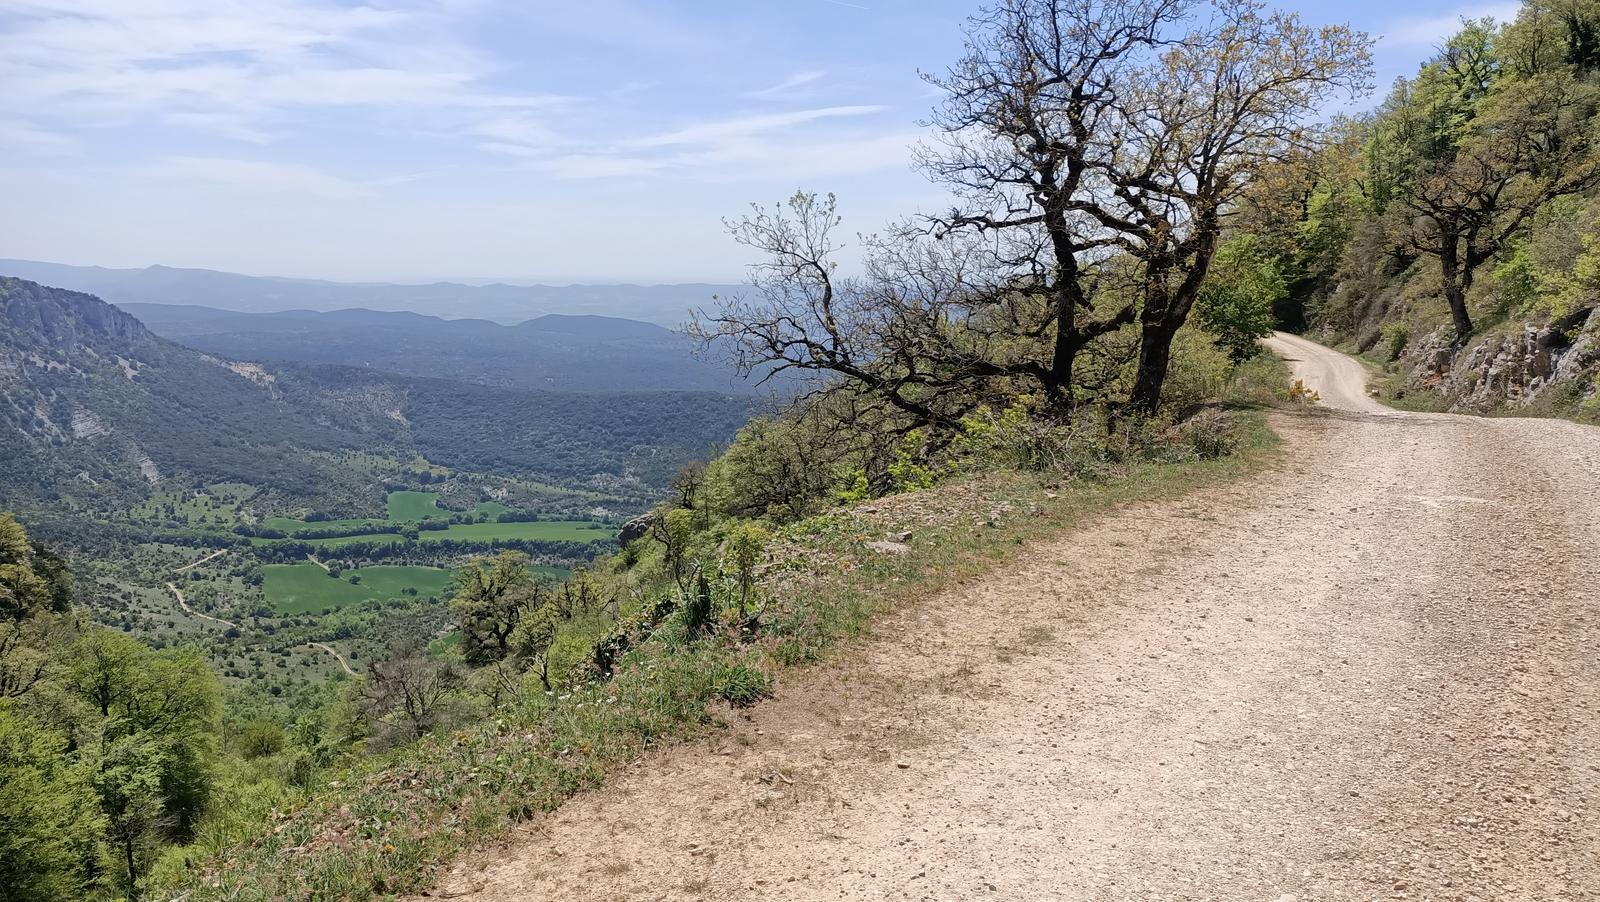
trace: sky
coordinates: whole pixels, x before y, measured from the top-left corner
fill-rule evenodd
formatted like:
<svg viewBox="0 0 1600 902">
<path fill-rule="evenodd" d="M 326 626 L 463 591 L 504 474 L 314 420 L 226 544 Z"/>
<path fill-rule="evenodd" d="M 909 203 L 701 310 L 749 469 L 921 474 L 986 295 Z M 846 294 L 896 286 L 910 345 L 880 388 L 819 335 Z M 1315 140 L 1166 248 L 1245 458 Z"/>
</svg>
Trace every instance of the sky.
<svg viewBox="0 0 1600 902">
<path fill-rule="evenodd" d="M 0 256 L 119 268 L 161 264 L 260 274 L 362 281 L 481 279 L 550 283 L 738 281 L 749 254 L 726 237 L 722 222 L 755 202 L 770 205 L 801 189 L 837 193 L 848 232 L 872 231 L 888 221 L 941 206 L 939 193 L 911 168 L 910 152 L 935 97 L 917 72 L 940 70 L 960 55 L 962 22 L 982 0 L 173 0 L 0 0 Z M 1285 4 L 1313 22 L 1346 22 L 1375 36 L 1378 92 L 1429 55 L 1463 16 L 1513 17 L 1517 4 L 1293 0 Z"/>
</svg>

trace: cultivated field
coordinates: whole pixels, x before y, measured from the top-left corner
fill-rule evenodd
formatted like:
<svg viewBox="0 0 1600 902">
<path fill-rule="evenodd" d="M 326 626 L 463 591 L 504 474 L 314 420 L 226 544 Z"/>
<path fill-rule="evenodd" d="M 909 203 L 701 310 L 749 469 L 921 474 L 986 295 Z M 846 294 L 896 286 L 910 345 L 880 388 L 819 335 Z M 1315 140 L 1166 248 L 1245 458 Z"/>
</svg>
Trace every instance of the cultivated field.
<svg viewBox="0 0 1600 902">
<path fill-rule="evenodd" d="M 453 579 L 451 571 L 433 567 L 377 565 L 345 571 L 335 578 L 317 564 L 308 562 L 303 564 L 263 565 L 263 590 L 269 603 L 280 613 L 303 613 L 352 604 L 371 599 L 393 598 L 407 594 L 405 589 L 414 588 L 419 596 L 440 596 Z M 351 583 L 351 577 L 360 578 L 358 583 Z"/>
</svg>

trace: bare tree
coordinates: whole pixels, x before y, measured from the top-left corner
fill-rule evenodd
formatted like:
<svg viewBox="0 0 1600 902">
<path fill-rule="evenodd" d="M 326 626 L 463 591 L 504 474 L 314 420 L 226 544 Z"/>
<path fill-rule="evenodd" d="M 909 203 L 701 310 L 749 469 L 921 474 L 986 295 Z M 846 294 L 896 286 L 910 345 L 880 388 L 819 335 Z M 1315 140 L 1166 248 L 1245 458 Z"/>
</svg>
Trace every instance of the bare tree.
<svg viewBox="0 0 1600 902">
<path fill-rule="evenodd" d="M 810 392 L 854 391 L 884 402 L 906 421 L 905 432 L 923 426 L 950 428 L 977 404 L 972 395 L 975 380 L 1006 372 L 967 344 L 954 324 L 967 318 L 965 303 L 971 298 L 965 257 L 928 248 L 909 251 L 897 244 L 900 236 L 867 240 L 869 274 L 859 279 L 839 279 L 835 257 L 843 246 L 836 233 L 841 223 L 835 198 L 800 192 L 776 208 L 753 207 L 752 214 L 728 224 L 733 238 L 764 257 L 752 267 L 750 291 L 718 300 L 712 311 L 699 311 L 689 330 L 708 348 L 722 348 L 743 373 L 764 372 L 764 380 L 788 371 L 811 376 Z"/>
<path fill-rule="evenodd" d="M 453 695 L 464 683 L 464 676 L 454 662 L 431 658 L 424 648 L 414 642 L 406 642 L 396 647 L 387 661 L 369 664 L 367 677 L 360 690 L 363 707 L 372 726 L 379 731 L 396 731 L 411 739 L 419 738 L 443 723 Z"/>
<path fill-rule="evenodd" d="M 1290 14 L 1265 14 L 1254 0 L 1219 0 L 1205 7 L 1192 0 L 1002 0 L 970 21 L 966 54 L 946 73 L 927 77 L 944 95 L 931 120 L 936 138 L 919 152 L 922 169 L 959 199 L 949 212 L 868 242 L 864 277 L 837 280 L 832 259 L 838 218 L 832 197 L 798 194 L 787 212 L 761 210 L 731 226 L 735 238 L 767 257 L 756 269 L 752 295 L 725 301 L 697 327 L 702 340 L 729 342 L 741 368 L 823 372 L 898 409 L 910 426 L 949 427 L 992 395 L 1040 391 L 1057 417 L 1070 416 L 1081 388 L 1074 365 L 1083 350 L 1137 320 L 1141 355 L 1131 404 L 1148 412 L 1158 405 L 1175 333 L 1186 321 L 1224 222 L 1255 172 L 1305 146 L 1313 137 L 1302 124 L 1335 89 L 1363 87 L 1369 67 L 1367 38 L 1344 27 L 1308 28 Z"/>
<path fill-rule="evenodd" d="M 1073 403 L 1074 361 L 1086 344 L 1133 321 L 1135 307 L 1124 298 L 1096 317 L 1092 281 L 1096 263 L 1118 244 L 1119 213 L 1104 168 L 1113 147 L 1108 128 L 1121 119 L 1122 90 L 1150 49 L 1164 43 L 1163 30 L 1179 21 L 1193 4 L 1188 0 L 1006 0 L 970 21 L 966 54 L 947 74 L 924 76 L 946 95 L 931 120 L 939 139 L 922 149 L 919 162 L 933 180 L 952 189 L 961 204 L 931 222 L 939 236 L 969 231 L 992 235 L 993 262 L 1011 275 L 1007 289 L 990 298 L 1013 333 L 1047 341 L 1048 352 L 1012 368 L 1037 378 L 1054 406 L 1069 411 Z"/>
</svg>

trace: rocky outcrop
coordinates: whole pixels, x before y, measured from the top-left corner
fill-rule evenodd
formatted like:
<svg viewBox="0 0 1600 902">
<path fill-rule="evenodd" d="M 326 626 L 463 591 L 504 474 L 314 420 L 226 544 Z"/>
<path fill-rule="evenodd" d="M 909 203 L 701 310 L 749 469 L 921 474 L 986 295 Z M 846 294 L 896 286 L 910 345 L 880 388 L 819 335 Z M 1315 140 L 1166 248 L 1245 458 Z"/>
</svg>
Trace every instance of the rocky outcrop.
<svg viewBox="0 0 1600 902">
<path fill-rule="evenodd" d="M 15 278 L 0 278 L 0 326 L 6 326 L 18 346 L 54 350 L 68 350 L 81 346 L 92 345 L 103 339 L 126 342 L 148 337 L 150 333 L 135 317 L 91 295 L 43 286 Z"/>
<path fill-rule="evenodd" d="M 1550 400 L 1553 393 L 1560 393 L 1567 403 L 1592 404 L 1600 400 L 1600 306 L 1546 325 L 1524 324 L 1521 329 L 1488 335 L 1458 352 L 1453 345 L 1453 331 L 1444 325 L 1413 345 L 1402 358 L 1408 392 L 1428 391 L 1440 395 L 1453 411 L 1485 412 L 1522 409 Z"/>
<path fill-rule="evenodd" d="M 619 544 L 625 546 L 630 542 L 646 535 L 659 516 L 654 512 L 649 512 L 632 519 L 623 524 L 618 535 Z"/>
</svg>

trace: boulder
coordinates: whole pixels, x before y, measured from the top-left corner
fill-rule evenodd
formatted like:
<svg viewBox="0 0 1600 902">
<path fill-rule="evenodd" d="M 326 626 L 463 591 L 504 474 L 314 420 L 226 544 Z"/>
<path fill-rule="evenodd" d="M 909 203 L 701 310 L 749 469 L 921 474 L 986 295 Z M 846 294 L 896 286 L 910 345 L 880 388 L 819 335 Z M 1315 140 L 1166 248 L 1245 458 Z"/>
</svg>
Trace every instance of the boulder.
<svg viewBox="0 0 1600 902">
<path fill-rule="evenodd" d="M 642 537 L 647 534 L 658 518 L 658 514 L 652 511 L 631 519 L 624 523 L 619 532 L 618 537 L 619 544 L 626 545 L 632 541 Z"/>
</svg>

